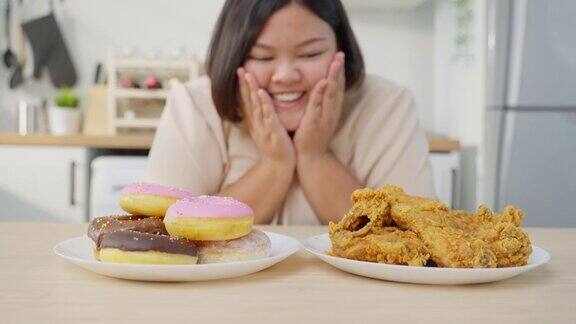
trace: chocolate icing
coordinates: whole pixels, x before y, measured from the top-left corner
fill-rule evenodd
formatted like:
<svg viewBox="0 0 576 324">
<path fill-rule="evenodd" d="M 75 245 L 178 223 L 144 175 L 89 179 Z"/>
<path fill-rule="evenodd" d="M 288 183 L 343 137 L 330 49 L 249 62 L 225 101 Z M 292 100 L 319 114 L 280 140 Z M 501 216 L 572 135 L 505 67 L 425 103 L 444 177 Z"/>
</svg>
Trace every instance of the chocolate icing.
<svg viewBox="0 0 576 324">
<path fill-rule="evenodd" d="M 109 216 L 97 218 L 91 221 L 88 228 L 88 236 L 95 242 L 97 251 L 103 248 L 114 248 L 126 251 L 154 251 L 189 255 L 193 256 L 197 256 L 197 252 L 196 245 L 191 241 L 180 237 L 170 236 L 166 230 L 161 218 L 135 215 L 121 215 L 119 216 Z"/>
<path fill-rule="evenodd" d="M 135 230 L 122 230 L 102 235 L 100 237 L 100 241 L 98 245 L 98 249 L 107 248 L 114 248 L 126 251 L 155 251 L 168 253 L 183 254 L 193 256 L 197 256 L 197 252 L 196 245 L 192 241 L 182 238 L 174 236 L 153 234 L 134 231 Z"/>
<path fill-rule="evenodd" d="M 109 216 L 96 218 L 91 221 L 88 228 L 88 235 L 96 244 L 100 240 L 100 236 L 121 230 L 133 230 L 139 232 L 163 235 L 168 235 L 164 225 L 162 219 L 155 217 L 128 215 L 120 215 L 116 216 Z"/>
</svg>

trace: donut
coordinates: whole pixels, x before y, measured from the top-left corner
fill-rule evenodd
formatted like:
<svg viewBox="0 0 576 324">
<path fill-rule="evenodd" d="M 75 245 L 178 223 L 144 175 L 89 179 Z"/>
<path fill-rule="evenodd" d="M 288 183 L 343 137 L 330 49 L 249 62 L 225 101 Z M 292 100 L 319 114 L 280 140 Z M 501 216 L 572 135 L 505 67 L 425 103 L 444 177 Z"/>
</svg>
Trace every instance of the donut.
<svg viewBox="0 0 576 324">
<path fill-rule="evenodd" d="M 153 234 L 168 235 L 164 225 L 160 218 L 137 215 L 115 215 L 111 216 L 108 216 L 96 218 L 91 221 L 88 227 L 88 236 L 97 244 L 102 235 L 121 230 L 134 230 L 140 232 Z"/>
<path fill-rule="evenodd" d="M 198 259 L 196 246 L 194 242 L 183 238 L 169 236 L 160 218 L 143 216 L 125 215 L 121 216 L 110 216 L 97 218 L 90 222 L 87 235 L 95 242 L 94 254 L 96 259 L 105 262 L 147 264 L 196 264 Z"/>
<path fill-rule="evenodd" d="M 164 235 L 146 233 L 133 230 L 121 230 L 102 235 L 97 248 L 97 259 L 104 262 L 119 263 L 146 264 L 195 264 L 198 262 L 197 249 L 194 242 L 183 238 Z"/>
<path fill-rule="evenodd" d="M 228 197 L 204 196 L 200 196 L 194 198 L 181 200 L 170 206 L 166 213 L 164 220 L 165 227 L 169 234 L 186 238 L 192 240 L 210 241 L 229 240 L 239 238 L 246 235 L 251 232 L 254 217 L 252 209 L 247 205 L 232 198 Z"/>
<path fill-rule="evenodd" d="M 271 249 L 271 242 L 267 235 L 261 231 L 254 229 L 247 235 L 237 239 L 222 241 L 195 241 L 198 251 L 198 262 L 202 264 L 244 261 L 268 257 Z"/>
<path fill-rule="evenodd" d="M 168 207 L 178 200 L 186 198 L 190 198 L 194 197 L 191 193 L 175 188 L 160 185 L 152 183 L 138 182 L 124 187 L 120 193 L 120 207 L 125 211 L 131 214 L 153 216 L 163 218 Z"/>
</svg>

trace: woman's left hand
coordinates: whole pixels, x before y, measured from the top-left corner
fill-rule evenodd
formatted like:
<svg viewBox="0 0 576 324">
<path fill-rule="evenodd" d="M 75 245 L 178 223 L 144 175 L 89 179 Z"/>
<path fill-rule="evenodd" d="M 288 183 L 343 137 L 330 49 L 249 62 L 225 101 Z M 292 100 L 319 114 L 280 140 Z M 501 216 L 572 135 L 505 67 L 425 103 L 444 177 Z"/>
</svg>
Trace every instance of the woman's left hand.
<svg viewBox="0 0 576 324">
<path fill-rule="evenodd" d="M 337 52 L 330 66 L 327 78 L 320 80 L 315 86 L 310 99 L 301 123 L 294 136 L 294 143 L 296 150 L 298 164 L 304 161 L 314 160 L 324 155 L 328 150 L 329 144 L 334 134 L 340 120 L 342 109 L 345 87 L 345 81 L 344 54 L 341 52 Z"/>
</svg>

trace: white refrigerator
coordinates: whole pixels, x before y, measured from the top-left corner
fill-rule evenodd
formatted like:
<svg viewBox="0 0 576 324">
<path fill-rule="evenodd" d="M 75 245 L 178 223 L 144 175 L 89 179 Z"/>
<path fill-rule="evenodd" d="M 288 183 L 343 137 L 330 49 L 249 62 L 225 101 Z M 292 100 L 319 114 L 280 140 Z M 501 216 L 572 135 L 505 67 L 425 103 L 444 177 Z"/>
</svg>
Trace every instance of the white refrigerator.
<svg viewBox="0 0 576 324">
<path fill-rule="evenodd" d="M 487 88 L 486 153 L 485 169 L 487 194 L 492 194 L 492 206 L 499 210 L 510 203 L 526 211 L 524 224 L 529 226 L 576 227 L 576 0 L 490 0 L 488 4 Z"/>
</svg>

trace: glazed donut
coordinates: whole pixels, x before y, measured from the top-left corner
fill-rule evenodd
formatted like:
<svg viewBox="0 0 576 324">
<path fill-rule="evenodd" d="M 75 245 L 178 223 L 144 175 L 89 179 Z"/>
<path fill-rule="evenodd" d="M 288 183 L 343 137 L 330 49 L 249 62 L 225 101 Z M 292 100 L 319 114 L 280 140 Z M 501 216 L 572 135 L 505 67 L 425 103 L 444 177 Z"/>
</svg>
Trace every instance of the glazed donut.
<svg viewBox="0 0 576 324">
<path fill-rule="evenodd" d="M 97 218 L 91 221 L 88 228 L 88 235 L 94 242 L 94 255 L 97 260 L 118 263 L 161 264 L 197 264 L 197 252 L 195 244 L 191 241 L 181 238 L 169 236 L 160 218 L 137 215 L 123 215 L 121 216 L 110 216 Z"/>
<path fill-rule="evenodd" d="M 175 188 L 160 185 L 152 183 L 138 182 L 124 187 L 120 193 L 120 207 L 125 211 L 131 214 L 153 216 L 163 218 L 169 206 L 180 199 L 189 198 L 194 197 L 191 193 Z"/>
<path fill-rule="evenodd" d="M 239 238 L 246 235 L 251 231 L 254 217 L 252 209 L 247 205 L 232 198 L 228 197 L 204 196 L 200 196 L 194 198 L 181 200 L 175 203 L 167 210 L 164 222 L 167 231 L 172 235 L 183 237 L 191 240 L 212 241 L 229 240 Z"/>
<path fill-rule="evenodd" d="M 247 235 L 237 239 L 222 241 L 195 241 L 198 251 L 198 262 L 202 264 L 244 261 L 268 257 L 271 249 L 271 242 L 267 235 L 261 231 L 257 230 L 253 230 Z"/>
</svg>

